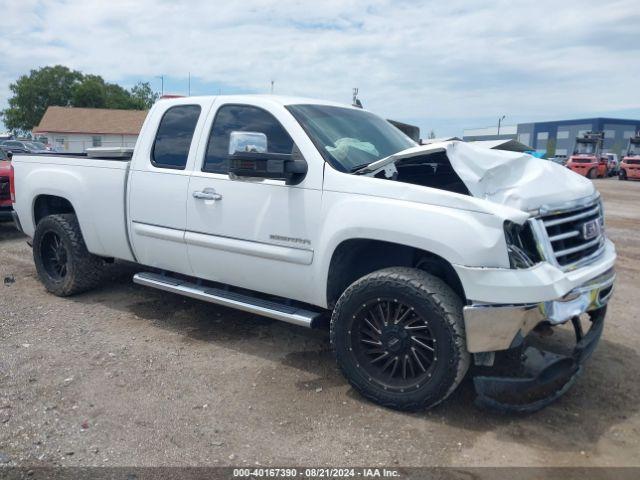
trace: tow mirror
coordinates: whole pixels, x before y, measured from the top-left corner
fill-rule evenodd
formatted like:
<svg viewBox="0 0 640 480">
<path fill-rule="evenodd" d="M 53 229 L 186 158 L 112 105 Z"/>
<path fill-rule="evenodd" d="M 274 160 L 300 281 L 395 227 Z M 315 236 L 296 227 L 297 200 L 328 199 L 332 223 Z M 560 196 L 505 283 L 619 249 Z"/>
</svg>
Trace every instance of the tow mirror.
<svg viewBox="0 0 640 480">
<path fill-rule="evenodd" d="M 283 180 L 288 184 L 299 184 L 307 173 L 307 164 L 298 148 L 294 146 L 291 154 L 268 153 L 267 149 L 268 141 L 265 134 L 257 132 L 231 132 L 229 147 L 229 175 L 241 178 L 250 178 Z"/>
<path fill-rule="evenodd" d="M 267 136 L 263 133 L 259 132 L 237 131 L 232 131 L 230 134 L 229 147 L 228 152 L 230 156 L 238 152 L 248 152 L 267 153 L 268 151 Z"/>
</svg>

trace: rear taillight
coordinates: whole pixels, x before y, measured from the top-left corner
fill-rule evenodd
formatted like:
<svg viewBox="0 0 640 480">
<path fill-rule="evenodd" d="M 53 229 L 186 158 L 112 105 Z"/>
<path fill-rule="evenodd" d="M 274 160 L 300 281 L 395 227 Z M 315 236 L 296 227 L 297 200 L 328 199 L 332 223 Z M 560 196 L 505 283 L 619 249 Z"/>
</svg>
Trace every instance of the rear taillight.
<svg viewBox="0 0 640 480">
<path fill-rule="evenodd" d="M 12 161 L 10 164 L 9 179 L 10 195 L 11 201 L 14 205 L 16 200 L 15 190 L 14 169 Z"/>
</svg>

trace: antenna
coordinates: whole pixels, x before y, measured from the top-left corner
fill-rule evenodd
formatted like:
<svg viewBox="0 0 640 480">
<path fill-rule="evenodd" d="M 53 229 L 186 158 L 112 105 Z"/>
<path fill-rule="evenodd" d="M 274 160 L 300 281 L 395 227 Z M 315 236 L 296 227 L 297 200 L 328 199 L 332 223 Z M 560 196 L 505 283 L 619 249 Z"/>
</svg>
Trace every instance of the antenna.
<svg viewBox="0 0 640 480">
<path fill-rule="evenodd" d="M 191 94 L 191 79 L 190 72 L 188 72 L 188 96 L 192 95 Z"/>
<path fill-rule="evenodd" d="M 273 80 L 271 80 L 270 85 L 271 85 L 270 88 L 270 92 L 272 96 L 274 93 L 274 87 L 275 81 Z"/>
<path fill-rule="evenodd" d="M 362 102 L 357 98 L 359 90 L 357 87 L 353 88 L 352 106 L 360 108 L 363 108 Z"/>
</svg>

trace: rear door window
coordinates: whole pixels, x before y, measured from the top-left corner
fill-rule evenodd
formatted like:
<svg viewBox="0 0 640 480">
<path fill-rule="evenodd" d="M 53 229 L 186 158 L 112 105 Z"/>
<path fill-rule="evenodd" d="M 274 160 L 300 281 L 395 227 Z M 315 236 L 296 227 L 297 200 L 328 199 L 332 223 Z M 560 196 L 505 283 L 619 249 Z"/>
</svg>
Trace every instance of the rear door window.
<svg viewBox="0 0 640 480">
<path fill-rule="evenodd" d="M 154 166 L 161 168 L 179 169 L 181 170 L 185 168 L 194 132 L 201 110 L 200 105 L 180 105 L 169 108 L 164 114 L 161 120 L 152 149 L 151 156 L 151 161 Z"/>
</svg>

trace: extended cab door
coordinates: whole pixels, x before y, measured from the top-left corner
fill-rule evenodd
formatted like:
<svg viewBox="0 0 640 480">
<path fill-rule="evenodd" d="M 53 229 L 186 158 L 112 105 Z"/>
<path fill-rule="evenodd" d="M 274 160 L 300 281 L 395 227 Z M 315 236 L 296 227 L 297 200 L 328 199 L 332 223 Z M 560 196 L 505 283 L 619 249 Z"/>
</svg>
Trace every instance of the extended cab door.
<svg viewBox="0 0 640 480">
<path fill-rule="evenodd" d="M 139 263 L 175 272 L 190 274 L 190 264 L 187 257 L 184 235 L 186 224 L 186 203 L 190 174 L 196 158 L 197 140 L 200 136 L 212 100 L 187 98 L 176 101 L 166 102 L 160 101 L 153 108 L 143 126 L 143 134 L 135 147 L 128 187 L 128 204 L 129 232 L 133 250 Z"/>
<path fill-rule="evenodd" d="M 190 181 L 187 199 L 187 229 L 185 238 L 194 276 L 284 297 L 302 299 L 311 298 L 313 281 L 311 270 L 318 233 L 321 208 L 322 162 L 317 152 L 298 124 L 283 106 L 256 99 L 254 104 L 231 103 L 217 104 L 210 114 L 206 136 Z M 269 152 L 290 154 L 296 144 L 306 158 L 317 154 L 317 158 L 307 158 L 308 174 L 298 185 L 286 185 L 284 181 L 267 179 L 245 179 L 229 178 L 228 167 L 230 134 L 234 131 L 254 132 L 266 135 Z"/>
</svg>

